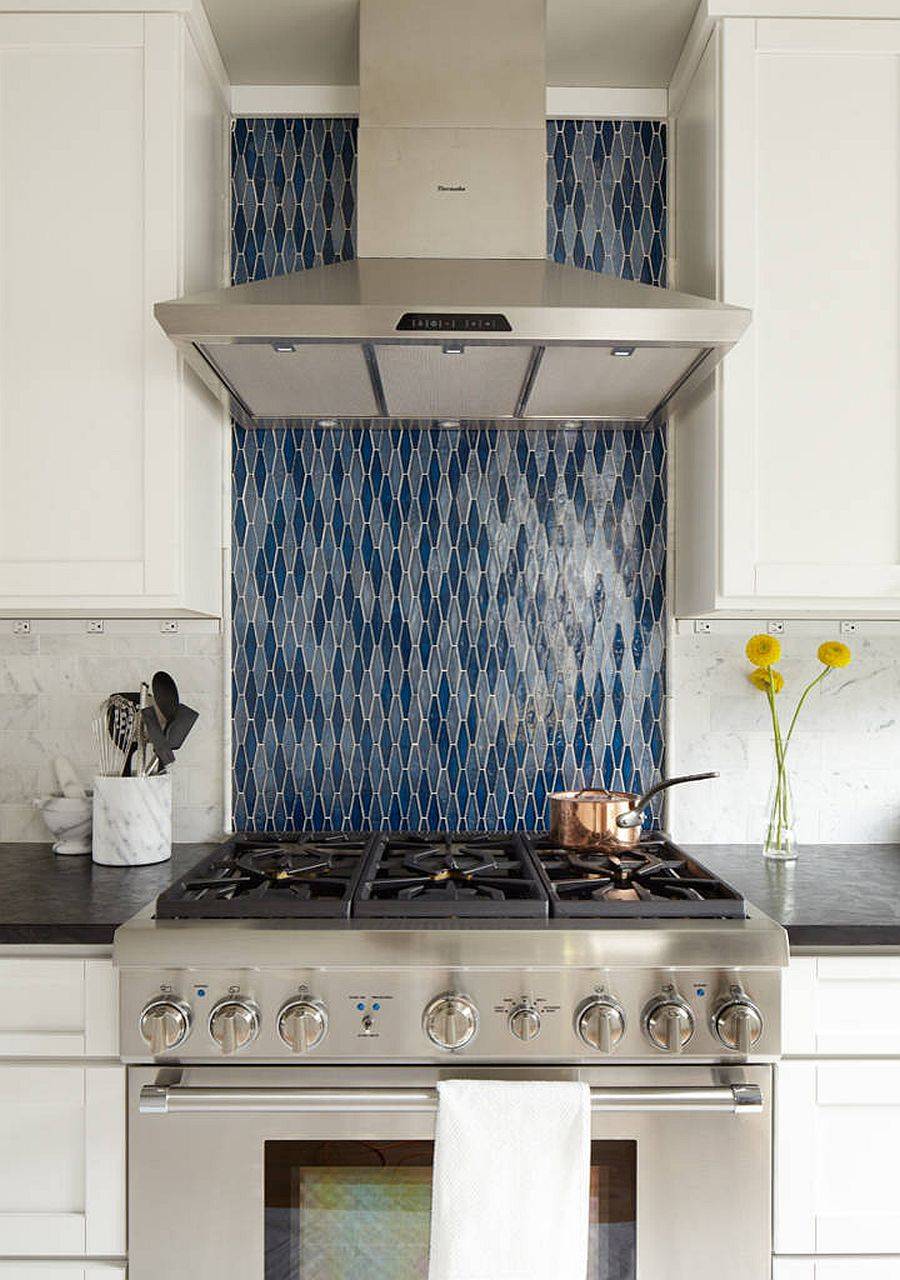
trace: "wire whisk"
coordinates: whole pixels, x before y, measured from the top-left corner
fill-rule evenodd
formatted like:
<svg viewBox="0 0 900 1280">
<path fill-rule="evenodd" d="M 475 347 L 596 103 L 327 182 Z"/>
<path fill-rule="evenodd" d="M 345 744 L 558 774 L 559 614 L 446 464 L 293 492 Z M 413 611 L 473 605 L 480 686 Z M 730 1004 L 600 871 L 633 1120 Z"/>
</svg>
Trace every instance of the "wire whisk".
<svg viewBox="0 0 900 1280">
<path fill-rule="evenodd" d="M 127 771 L 137 739 L 138 714 L 135 705 L 128 699 L 114 693 L 102 703 L 99 714 L 92 723 L 92 730 L 97 751 L 100 776 L 123 776 Z"/>
</svg>

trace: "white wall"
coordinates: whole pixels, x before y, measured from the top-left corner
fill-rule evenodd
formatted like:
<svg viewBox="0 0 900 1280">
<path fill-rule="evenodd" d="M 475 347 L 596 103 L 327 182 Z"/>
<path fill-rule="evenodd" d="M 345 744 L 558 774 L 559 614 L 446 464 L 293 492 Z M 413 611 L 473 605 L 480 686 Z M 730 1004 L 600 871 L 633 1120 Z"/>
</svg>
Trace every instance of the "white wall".
<svg viewBox="0 0 900 1280">
<path fill-rule="evenodd" d="M 31 798 L 57 789 L 52 763 L 56 754 L 68 755 L 82 779 L 88 784 L 96 768 L 90 725 L 102 698 L 111 691 L 135 689 L 161 667 L 173 674 L 183 700 L 200 712 L 200 718 L 173 766 L 174 838 L 180 841 L 220 839 L 223 831 L 223 644 L 218 623 L 183 619 L 178 635 L 161 635 L 159 621 L 106 620 L 103 635 L 87 635 L 85 621 L 32 620 L 29 636 L 13 635 L 11 620 L 0 621 L 0 841 L 48 840 L 46 828 L 30 804 Z"/>
<path fill-rule="evenodd" d="M 855 661 L 847 668 L 833 673 L 806 703 L 791 750 L 799 839 L 806 842 L 900 842 L 900 629 L 893 625 L 861 624 L 862 634 L 841 636 L 836 625 L 787 622 L 782 641 L 785 657 L 780 666 L 787 684 L 778 701 L 784 724 L 805 681 L 820 669 L 815 653 L 823 639 L 843 639 L 852 646 Z M 763 818 L 772 770 L 771 730 L 767 701 L 745 678 L 750 668 L 742 651 L 747 637 L 764 626 L 748 623 L 714 623 L 712 635 L 675 634 L 669 649 L 670 774 L 719 768 L 721 780 L 672 789 L 667 823 L 675 840 L 698 843 L 761 842 Z"/>
</svg>

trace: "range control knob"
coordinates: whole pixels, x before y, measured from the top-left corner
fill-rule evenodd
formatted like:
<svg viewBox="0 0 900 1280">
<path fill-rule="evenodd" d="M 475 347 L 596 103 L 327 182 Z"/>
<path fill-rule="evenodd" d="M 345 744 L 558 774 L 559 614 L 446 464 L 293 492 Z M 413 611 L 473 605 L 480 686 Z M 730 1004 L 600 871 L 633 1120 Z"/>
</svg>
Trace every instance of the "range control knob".
<svg viewBox="0 0 900 1280">
<path fill-rule="evenodd" d="M 690 1007 L 673 986 L 669 985 L 644 1008 L 643 1023 L 645 1034 L 652 1044 L 665 1052 L 680 1053 L 692 1038 L 695 1028 L 694 1016 Z"/>
<path fill-rule="evenodd" d="M 716 1007 L 712 1016 L 712 1028 L 720 1043 L 727 1049 L 745 1056 L 760 1042 L 763 1029 L 763 1019 L 759 1008 L 750 1000 L 739 986 L 731 986 L 730 993 Z"/>
<path fill-rule="evenodd" d="M 606 994 L 598 994 L 585 1000 L 577 1009 L 575 1017 L 575 1030 L 582 1042 L 589 1048 L 605 1054 L 611 1054 L 624 1035 L 626 1024 L 624 1011 L 618 1001 Z"/>
<path fill-rule="evenodd" d="M 516 1038 L 525 1042 L 533 1040 L 539 1035 L 541 1028 L 541 1016 L 535 1007 L 527 1003 L 523 1003 L 514 1007 L 509 1013 L 508 1022 L 509 1029 Z"/>
<path fill-rule="evenodd" d="M 442 1049 L 449 1050 L 461 1049 L 473 1039 L 478 1029 L 478 1015 L 474 1004 L 465 996 L 452 993 L 446 993 L 435 998 L 426 1008 L 423 1015 L 423 1029 L 433 1044 Z"/>
<path fill-rule="evenodd" d="M 328 1022 L 326 1007 L 320 1002 L 309 998 L 297 998 L 289 1001 L 282 1007 L 278 1015 L 277 1028 L 280 1039 L 295 1053 L 300 1054 L 309 1052 L 321 1042 L 327 1032 Z"/>
<path fill-rule="evenodd" d="M 225 1055 L 231 1055 L 246 1047 L 255 1040 L 259 1032 L 260 1021 L 258 1008 L 254 1002 L 244 997 L 236 996 L 229 996 L 217 1003 L 211 1011 L 209 1019 L 209 1028 L 210 1034 Z"/>
<path fill-rule="evenodd" d="M 189 1005 L 174 997 L 160 997 L 148 1003 L 142 1011 L 139 1024 L 141 1036 L 148 1045 L 154 1057 L 160 1056 L 171 1052 L 180 1046 L 188 1037 L 191 1026 L 191 1011 Z"/>
</svg>

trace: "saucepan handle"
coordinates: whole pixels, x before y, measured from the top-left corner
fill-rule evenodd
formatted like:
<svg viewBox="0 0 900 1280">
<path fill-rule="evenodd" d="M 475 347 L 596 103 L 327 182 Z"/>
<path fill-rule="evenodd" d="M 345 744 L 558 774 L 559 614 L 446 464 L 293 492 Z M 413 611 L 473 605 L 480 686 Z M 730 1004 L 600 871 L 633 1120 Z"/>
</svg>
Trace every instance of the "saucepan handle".
<svg viewBox="0 0 900 1280">
<path fill-rule="evenodd" d="M 718 770 L 691 775 L 684 775 L 663 780 L 657 783 L 638 798 L 631 807 L 628 813 L 622 814 L 616 820 L 619 827 L 626 828 L 638 826 L 642 819 L 642 812 L 650 801 L 660 792 L 673 786 L 689 782 L 712 779 L 719 777 Z"/>
</svg>

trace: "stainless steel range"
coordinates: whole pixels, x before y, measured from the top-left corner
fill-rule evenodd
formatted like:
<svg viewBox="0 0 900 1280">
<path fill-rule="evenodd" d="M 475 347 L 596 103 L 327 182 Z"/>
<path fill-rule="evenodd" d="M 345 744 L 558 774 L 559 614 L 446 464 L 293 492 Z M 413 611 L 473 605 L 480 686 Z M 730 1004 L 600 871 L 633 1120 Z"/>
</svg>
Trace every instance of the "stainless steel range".
<svg viewBox="0 0 900 1280">
<path fill-rule="evenodd" d="M 130 1280 L 184 1277 L 193 1280 L 355 1280 L 365 1274 L 422 1280 L 427 1273 L 431 1146 L 437 1081 L 455 1075 L 586 1080 L 593 1090 L 591 1280 L 708 1280 L 727 1262 L 733 1280 L 760 1280 L 769 1274 L 771 1179 L 771 1062 L 779 1055 L 781 974 L 788 957 L 785 933 L 702 867 L 658 835 L 620 852 L 562 850 L 545 837 L 383 834 L 240 837 L 223 846 L 116 934 L 115 953 L 120 974 L 122 1054 L 130 1068 Z"/>
</svg>

